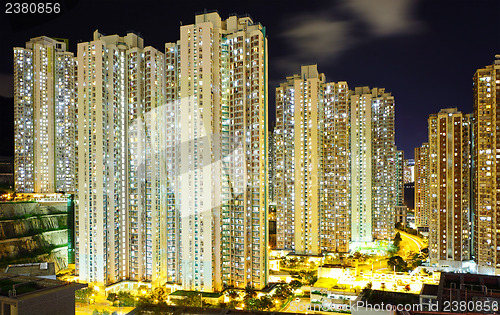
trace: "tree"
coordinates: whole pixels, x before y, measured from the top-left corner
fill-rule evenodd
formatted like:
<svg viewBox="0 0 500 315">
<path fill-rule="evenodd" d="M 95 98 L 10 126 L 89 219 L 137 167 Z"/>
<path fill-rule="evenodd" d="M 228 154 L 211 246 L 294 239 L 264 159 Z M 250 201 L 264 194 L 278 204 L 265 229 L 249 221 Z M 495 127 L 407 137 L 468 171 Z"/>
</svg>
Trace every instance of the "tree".
<svg viewBox="0 0 500 315">
<path fill-rule="evenodd" d="M 166 288 L 162 287 L 156 287 L 151 293 L 149 296 L 150 303 L 159 304 L 165 304 L 169 294 L 168 293 Z"/>
<path fill-rule="evenodd" d="M 249 299 L 245 299 L 244 305 L 246 310 L 259 310 L 259 299 L 257 298 L 247 298 Z"/>
<path fill-rule="evenodd" d="M 302 287 L 302 283 L 298 280 L 293 280 L 289 283 L 289 287 L 290 286 L 292 290 L 296 290 Z"/>
<path fill-rule="evenodd" d="M 300 270 L 299 273 L 300 276 L 303 281 L 303 283 L 310 285 L 313 285 L 318 279 L 316 273 L 316 271 L 312 270 Z"/>
<path fill-rule="evenodd" d="M 175 299 L 174 302 L 177 306 L 198 307 L 202 306 L 207 304 L 202 301 L 202 298 L 201 293 L 190 292 L 182 299 Z"/>
<path fill-rule="evenodd" d="M 278 299 L 283 301 L 285 300 L 292 295 L 292 291 L 289 285 L 285 283 L 281 284 L 279 284 L 279 285 L 275 292 L 273 296 Z"/>
<path fill-rule="evenodd" d="M 265 295 L 261 297 L 259 301 L 259 310 L 268 311 L 274 306 L 271 297 L 267 295 Z"/>
<path fill-rule="evenodd" d="M 255 297 L 257 294 L 254 288 L 250 286 L 247 286 L 245 289 L 245 294 L 244 299 L 245 301 Z M 246 305 L 246 302 L 245 303 Z"/>
<path fill-rule="evenodd" d="M 131 293 L 123 291 L 119 291 L 116 298 L 118 300 L 119 304 L 119 306 L 134 306 L 135 303 L 134 298 Z"/>
<path fill-rule="evenodd" d="M 418 255 L 417 258 L 410 261 L 410 265 L 411 269 L 414 269 L 422 265 L 423 263 L 423 262 Z"/>
<path fill-rule="evenodd" d="M 429 256 L 429 249 L 430 248 L 426 247 L 424 248 L 420 251 L 420 255 L 422 260 L 426 260 Z"/>
<path fill-rule="evenodd" d="M 230 300 L 236 300 L 239 296 L 238 292 L 236 290 L 232 289 L 229 289 L 231 290 L 226 291 L 226 293 Z"/>
<path fill-rule="evenodd" d="M 286 267 L 288 265 L 288 261 L 286 257 L 287 256 L 281 256 L 280 259 L 281 260 L 280 263 L 281 267 Z"/>
<path fill-rule="evenodd" d="M 396 255 L 399 250 L 396 246 L 393 245 L 395 244 L 390 244 L 388 247 L 388 248 L 387 252 L 390 257 L 392 257 Z"/>
<path fill-rule="evenodd" d="M 400 232 L 397 232 L 393 240 L 393 245 L 399 250 L 400 248 L 400 244 L 402 240 Z"/>
<path fill-rule="evenodd" d="M 398 272 L 405 272 L 409 269 L 408 268 L 406 261 L 404 261 L 402 257 L 398 256 L 394 256 L 390 258 L 389 258 L 387 262 L 388 267 L 392 268 L 390 269 L 394 269 Z"/>
<path fill-rule="evenodd" d="M 308 277 L 304 280 L 306 280 L 306 284 L 310 285 L 311 286 L 315 284 L 318 280 L 318 277 L 316 275 L 312 275 Z"/>
<path fill-rule="evenodd" d="M 80 289 L 75 291 L 75 299 L 78 301 L 83 302 L 87 302 L 90 296 L 97 293 L 92 287 L 86 287 L 88 288 Z"/>
<path fill-rule="evenodd" d="M 400 230 L 404 230 L 404 226 L 399 222 L 397 222 L 395 226 L 396 229 Z"/>
<path fill-rule="evenodd" d="M 107 300 L 113 303 L 114 305 L 114 302 L 118 300 L 118 296 L 117 294 L 112 292 L 113 293 L 109 293 L 107 297 Z"/>
<path fill-rule="evenodd" d="M 238 301 L 232 300 L 233 301 L 229 301 L 226 305 L 227 308 L 230 309 L 235 309 L 239 303 Z"/>
</svg>

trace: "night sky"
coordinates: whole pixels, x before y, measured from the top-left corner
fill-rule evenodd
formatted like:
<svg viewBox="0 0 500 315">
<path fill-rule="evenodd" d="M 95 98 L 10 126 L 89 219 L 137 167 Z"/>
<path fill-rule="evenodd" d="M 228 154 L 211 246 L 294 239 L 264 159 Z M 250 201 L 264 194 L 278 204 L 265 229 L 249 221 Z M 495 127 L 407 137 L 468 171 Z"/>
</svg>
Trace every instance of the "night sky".
<svg viewBox="0 0 500 315">
<path fill-rule="evenodd" d="M 194 23 L 194 13 L 216 10 L 226 19 L 230 13 L 248 14 L 266 27 L 269 41 L 269 111 L 274 112 L 274 89 L 287 76 L 300 72 L 300 65 L 317 63 L 319 71 L 326 74 L 327 81 L 347 81 L 351 89 L 357 86 L 384 87 L 396 97 L 396 145 L 405 151 L 406 158 L 413 158 L 413 149 L 427 139 L 427 116 L 447 107 L 456 107 L 463 112 L 472 112 L 472 78 L 476 69 L 493 63 L 495 54 L 500 54 L 500 0 L 442 1 L 399 0 L 291 1 L 274 0 L 260 1 L 191 1 L 187 0 L 147 1 L 76 1 L 66 0 L 59 15 L 6 15 L 3 2 L 0 23 L 0 97 L 12 97 L 12 46 L 23 46 L 30 38 L 44 35 L 69 39 L 71 51 L 75 52 L 78 41 L 91 41 L 93 31 L 98 28 L 102 33 L 123 35 L 132 30 L 140 33 L 146 44 L 164 51 L 164 43 L 179 39 L 179 25 Z M 0 119 L 0 155 L 13 155 L 11 144 L 13 113 L 11 101 L 0 98 L 3 113 Z"/>
</svg>

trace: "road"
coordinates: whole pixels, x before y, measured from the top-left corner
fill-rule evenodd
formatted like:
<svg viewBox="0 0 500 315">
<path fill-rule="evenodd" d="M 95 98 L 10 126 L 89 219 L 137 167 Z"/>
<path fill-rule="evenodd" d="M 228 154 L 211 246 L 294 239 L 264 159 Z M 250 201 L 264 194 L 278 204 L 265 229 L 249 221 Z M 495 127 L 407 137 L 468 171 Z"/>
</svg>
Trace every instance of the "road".
<svg viewBox="0 0 500 315">
<path fill-rule="evenodd" d="M 401 246 L 401 252 L 404 252 L 406 256 L 409 252 L 419 253 L 424 247 L 424 244 L 421 238 L 420 238 L 398 230 L 400 234 L 402 239 Z"/>
</svg>

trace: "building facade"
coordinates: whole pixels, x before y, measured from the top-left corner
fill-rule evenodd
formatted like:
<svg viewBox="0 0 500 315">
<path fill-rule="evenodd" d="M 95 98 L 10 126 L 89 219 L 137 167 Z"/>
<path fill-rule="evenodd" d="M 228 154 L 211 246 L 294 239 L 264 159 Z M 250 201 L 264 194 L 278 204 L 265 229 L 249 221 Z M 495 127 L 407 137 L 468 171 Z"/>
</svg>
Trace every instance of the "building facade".
<svg viewBox="0 0 500 315">
<path fill-rule="evenodd" d="M 455 108 L 442 109 L 438 114 L 429 115 L 429 189 L 430 203 L 429 238 L 429 255 L 431 264 L 444 265 L 457 268 L 462 268 L 462 262 L 470 260 L 471 230 L 471 174 L 472 163 L 471 148 L 472 144 L 471 131 L 471 124 L 472 116 L 463 114 Z"/>
<path fill-rule="evenodd" d="M 277 209 L 277 248 L 292 250 L 299 255 L 317 255 L 324 251 L 333 252 L 348 252 L 349 234 L 348 224 L 349 190 L 348 101 L 348 91 L 346 82 L 326 83 L 324 74 L 318 73 L 316 64 L 301 67 L 301 73 L 290 77 L 276 89 L 276 158 L 275 173 Z"/>
<path fill-rule="evenodd" d="M 396 205 L 399 206 L 403 206 L 404 204 L 404 164 L 405 166 L 404 152 L 401 150 L 396 150 L 395 159 L 395 174 L 396 186 L 395 190 L 396 196 Z"/>
<path fill-rule="evenodd" d="M 269 200 L 271 204 L 276 204 L 275 192 L 275 188 L 276 184 L 275 182 L 276 176 L 275 177 L 276 154 L 276 149 L 275 145 L 276 141 L 276 135 L 274 131 L 269 131 L 268 142 L 268 154 L 269 164 L 268 168 L 269 188 Z"/>
<path fill-rule="evenodd" d="M 405 159 L 404 162 L 404 184 L 411 183 L 413 183 L 415 180 L 415 160 L 413 159 Z"/>
<path fill-rule="evenodd" d="M 350 112 L 351 182 L 351 238 L 353 242 L 368 242 L 393 238 L 395 223 L 395 207 L 397 203 L 398 195 L 397 191 L 398 183 L 396 172 L 396 155 L 394 121 L 394 97 L 382 88 L 357 87 L 350 95 Z"/>
<path fill-rule="evenodd" d="M 101 284 L 111 284 L 125 279 L 156 282 L 166 277 L 166 256 L 163 252 L 167 241 L 166 228 L 166 194 L 162 194 L 167 185 L 163 150 L 165 143 L 161 106 L 165 101 L 165 55 L 152 47 L 144 47 L 143 39 L 135 34 L 130 33 L 123 37 L 116 35 L 104 36 L 96 30 L 92 41 L 78 44 L 78 199 L 76 210 L 76 267 L 80 280 Z"/>
<path fill-rule="evenodd" d="M 478 267 L 478 271 L 482 273 L 500 273 L 500 188 L 500 141 L 500 119 L 498 115 L 500 100 L 500 58 L 498 54 L 493 64 L 477 70 L 473 78 L 474 120 L 473 134 L 475 139 L 473 151 L 474 165 L 474 231 L 473 254 Z"/>
<path fill-rule="evenodd" d="M 418 229 L 428 231 L 430 216 L 430 203 L 429 180 L 429 143 L 423 143 L 421 147 L 415 148 L 415 219 L 415 223 Z"/>
<path fill-rule="evenodd" d="M 322 168 L 320 192 L 320 216 L 321 248 L 323 252 L 337 252 L 344 253 L 348 252 L 351 239 L 350 211 L 351 199 L 351 176 L 350 172 L 351 162 L 350 146 L 349 99 L 349 91 L 347 82 L 342 81 L 338 82 L 327 82 L 322 90 L 323 92 L 322 105 L 320 113 L 321 137 L 320 164 Z"/>
<path fill-rule="evenodd" d="M 317 72 L 317 66 L 302 66 L 300 75 L 290 77 L 276 89 L 277 109 L 277 134 L 282 140 L 276 149 L 281 154 L 278 164 L 279 178 L 285 180 L 277 180 L 279 186 L 277 200 L 277 248 L 292 249 L 298 254 L 311 254 L 316 255 L 320 253 L 320 197 L 321 164 L 319 160 L 321 153 L 320 130 L 320 100 L 322 96 L 322 87 L 325 82 L 325 75 Z"/>
<path fill-rule="evenodd" d="M 15 139 L 14 166 L 14 179 L 16 192 L 25 193 L 52 193 L 58 191 L 74 191 L 76 182 L 76 122 L 75 99 L 75 62 L 73 53 L 67 51 L 67 43 L 63 41 L 41 36 L 28 41 L 25 48 L 19 47 L 14 47 L 14 135 Z"/>
<path fill-rule="evenodd" d="M 124 280 L 180 283 L 188 290 L 221 291 L 225 286 L 262 288 L 267 284 L 268 210 L 268 159 L 267 40 L 265 28 L 247 16 L 232 16 L 223 21 L 217 13 L 207 13 L 195 16 L 195 24 L 180 27 L 180 40 L 165 45 L 165 53 L 144 45 L 143 39 L 135 34 L 105 36 L 96 31 L 92 41 L 79 43 L 76 61 L 66 50 L 66 44 L 46 37 L 32 39 L 25 48 L 15 48 L 16 185 L 19 192 L 42 192 L 58 190 L 77 190 L 75 217 L 77 274 L 82 281 L 106 285 Z M 76 138 L 78 142 L 78 158 L 74 159 Z"/>
<path fill-rule="evenodd" d="M 166 44 L 167 72 L 167 104 L 171 104 L 169 126 L 173 141 L 167 144 L 167 152 L 173 163 L 171 174 L 171 187 L 175 200 L 169 213 L 169 224 L 176 224 L 169 237 L 168 257 L 173 266 L 168 278 L 181 283 L 185 289 L 210 291 L 220 290 L 225 286 L 263 288 L 267 283 L 267 271 L 268 151 L 267 98 L 267 40 L 264 27 L 249 17 L 232 16 L 223 21 L 217 13 L 206 13 L 195 16 L 195 24 L 181 26 L 179 41 Z"/>
</svg>

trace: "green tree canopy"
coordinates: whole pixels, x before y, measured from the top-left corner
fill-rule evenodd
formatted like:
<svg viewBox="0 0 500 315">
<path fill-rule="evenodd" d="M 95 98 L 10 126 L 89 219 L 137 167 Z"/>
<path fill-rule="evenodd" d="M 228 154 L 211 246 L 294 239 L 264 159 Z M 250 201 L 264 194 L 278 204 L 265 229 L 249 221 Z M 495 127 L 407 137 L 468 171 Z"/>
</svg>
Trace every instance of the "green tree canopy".
<svg viewBox="0 0 500 315">
<path fill-rule="evenodd" d="M 402 257 L 398 256 L 394 256 L 390 258 L 389 258 L 387 262 L 388 267 L 389 267 L 392 269 L 396 268 L 394 269 L 398 272 L 406 272 L 408 269 L 407 263 L 406 262 Z"/>
</svg>

